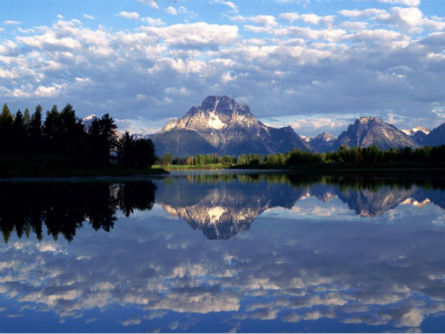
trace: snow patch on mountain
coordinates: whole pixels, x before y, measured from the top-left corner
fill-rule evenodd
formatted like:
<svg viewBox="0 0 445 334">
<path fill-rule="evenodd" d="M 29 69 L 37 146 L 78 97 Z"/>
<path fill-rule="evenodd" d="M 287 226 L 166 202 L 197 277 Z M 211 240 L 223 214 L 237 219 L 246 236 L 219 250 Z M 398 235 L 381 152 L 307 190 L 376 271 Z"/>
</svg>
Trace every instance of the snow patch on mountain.
<svg viewBox="0 0 445 334">
<path fill-rule="evenodd" d="M 422 132 L 426 135 L 428 135 L 430 132 L 430 130 L 420 126 L 418 126 L 411 129 L 404 129 L 400 130 L 402 131 L 406 134 L 410 136 L 411 136 L 418 132 L 418 131 Z"/>
<path fill-rule="evenodd" d="M 209 128 L 217 129 L 219 130 L 227 126 L 226 125 L 224 122 L 222 122 L 218 116 L 215 111 L 213 111 L 209 113 L 209 118 L 207 124 Z M 216 106 L 215 107 L 216 109 Z"/>
</svg>

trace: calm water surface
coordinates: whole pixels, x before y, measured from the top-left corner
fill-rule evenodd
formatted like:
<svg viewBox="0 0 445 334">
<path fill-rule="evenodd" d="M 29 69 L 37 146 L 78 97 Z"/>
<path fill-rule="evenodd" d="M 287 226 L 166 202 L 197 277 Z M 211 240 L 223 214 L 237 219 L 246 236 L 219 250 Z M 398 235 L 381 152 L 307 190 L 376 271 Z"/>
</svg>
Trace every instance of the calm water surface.
<svg viewBox="0 0 445 334">
<path fill-rule="evenodd" d="M 185 173 L 147 181 L 114 183 L 98 182 L 0 183 L 0 226 L 3 236 L 0 240 L 0 331 L 13 332 L 89 331 L 128 332 L 137 331 L 192 332 L 351 331 L 445 331 L 445 181 L 440 179 L 361 177 L 324 177 L 308 179 L 284 175 Z"/>
</svg>

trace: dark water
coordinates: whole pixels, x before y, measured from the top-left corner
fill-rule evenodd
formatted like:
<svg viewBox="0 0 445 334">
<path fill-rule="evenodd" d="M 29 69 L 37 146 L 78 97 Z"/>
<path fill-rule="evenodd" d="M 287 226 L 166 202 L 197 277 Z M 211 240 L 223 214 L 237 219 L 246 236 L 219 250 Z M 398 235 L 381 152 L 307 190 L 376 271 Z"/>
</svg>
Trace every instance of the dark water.
<svg viewBox="0 0 445 334">
<path fill-rule="evenodd" d="M 361 177 L 357 176 L 308 178 L 282 175 L 232 174 L 184 174 L 148 181 L 114 183 L 100 182 L 0 183 L 0 227 L 3 237 L 0 241 L 0 332 L 85 331 L 128 332 L 133 331 L 192 332 L 284 332 L 415 331 L 444 332 L 445 326 L 445 181 L 437 178 L 428 179 L 404 177 Z"/>
</svg>

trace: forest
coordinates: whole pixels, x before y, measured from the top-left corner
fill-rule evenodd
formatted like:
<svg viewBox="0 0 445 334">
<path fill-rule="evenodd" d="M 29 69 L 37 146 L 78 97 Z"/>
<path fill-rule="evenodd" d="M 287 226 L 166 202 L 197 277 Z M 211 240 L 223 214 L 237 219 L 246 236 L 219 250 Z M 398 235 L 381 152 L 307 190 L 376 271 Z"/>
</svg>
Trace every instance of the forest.
<svg viewBox="0 0 445 334">
<path fill-rule="evenodd" d="M 127 168 L 148 169 L 155 162 L 155 153 L 153 144 L 150 139 L 135 139 L 127 133 L 119 138 L 117 134 L 117 126 L 113 118 L 108 113 L 99 118 L 95 118 L 87 128 L 76 115 L 72 106 L 68 103 L 60 112 L 55 104 L 43 117 L 42 108 L 39 104 L 32 114 L 27 107 L 23 113 L 19 110 L 14 115 L 4 103 L 0 117 L 0 175 L 12 175 L 25 173 L 30 175 L 44 173 L 43 167 L 49 168 L 52 172 L 66 170 L 69 174 L 76 167 L 78 172 L 87 169 L 100 171 L 99 170 L 110 166 L 118 170 Z"/>
<path fill-rule="evenodd" d="M 350 148 L 346 146 L 342 146 L 338 151 L 325 153 L 306 152 L 295 149 L 286 153 L 282 153 L 270 154 L 265 156 L 260 154 L 244 154 L 237 156 L 220 156 L 216 154 L 201 154 L 193 156 L 181 157 L 173 157 L 169 152 L 155 162 L 165 166 L 184 166 L 199 167 L 203 166 L 233 168 L 298 168 L 312 166 L 321 168 L 346 167 L 356 168 L 403 167 L 443 167 L 445 164 L 445 145 L 432 147 L 427 146 L 420 148 L 412 149 L 408 147 L 404 148 L 392 148 L 388 150 L 382 150 L 376 146 L 372 146 L 364 148 L 356 147 Z"/>
</svg>

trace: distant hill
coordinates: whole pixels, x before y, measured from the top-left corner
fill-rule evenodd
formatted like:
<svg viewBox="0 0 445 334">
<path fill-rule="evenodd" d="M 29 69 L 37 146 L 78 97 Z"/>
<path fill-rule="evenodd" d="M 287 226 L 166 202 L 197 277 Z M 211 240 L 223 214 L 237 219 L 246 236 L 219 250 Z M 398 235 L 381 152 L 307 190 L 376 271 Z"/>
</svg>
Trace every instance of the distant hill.
<svg viewBox="0 0 445 334">
<path fill-rule="evenodd" d="M 265 125 L 254 116 L 247 105 L 238 103 L 234 100 L 226 96 L 208 96 L 200 106 L 192 107 L 181 119 L 170 121 L 161 131 L 150 136 L 155 145 L 157 154 L 162 155 L 169 152 L 176 156 L 182 156 L 198 154 L 217 153 L 221 155 L 234 155 L 254 153 L 265 154 L 290 151 L 294 148 L 305 151 L 310 151 L 310 146 L 297 135 L 291 127 L 275 128 Z"/>
<path fill-rule="evenodd" d="M 338 149 L 338 141 L 336 137 L 331 134 L 324 132 L 314 138 L 309 139 L 309 143 L 313 151 L 318 152 L 327 152 L 334 151 Z"/>
</svg>

